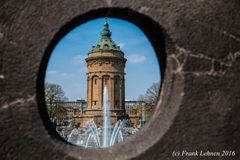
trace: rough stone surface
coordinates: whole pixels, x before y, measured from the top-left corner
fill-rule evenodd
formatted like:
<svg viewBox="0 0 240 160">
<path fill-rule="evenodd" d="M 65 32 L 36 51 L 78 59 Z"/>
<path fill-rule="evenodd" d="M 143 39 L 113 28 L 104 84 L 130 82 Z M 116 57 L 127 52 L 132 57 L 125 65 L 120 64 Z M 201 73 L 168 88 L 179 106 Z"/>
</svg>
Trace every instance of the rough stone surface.
<svg viewBox="0 0 240 160">
<path fill-rule="evenodd" d="M 236 0 L 180 0 L 176 1 L 170 0 L 93 0 L 89 1 L 83 0 L 73 0 L 69 1 L 63 0 L 54 1 L 44 0 L 39 1 L 23 0 L 0 0 L 0 7 L 0 119 L 0 159 L 19 159 L 23 160 L 30 159 L 38 160 L 47 159 L 86 160 L 115 159 L 119 160 L 130 159 L 166 160 L 183 159 L 216 159 L 220 160 L 229 159 L 240 159 L 240 89 L 239 85 L 240 73 L 240 2 Z M 144 30 L 152 43 L 162 63 L 166 61 L 165 74 L 160 98 L 155 113 L 149 123 L 135 136 L 124 142 L 107 149 L 85 149 L 73 146 L 62 141 L 54 133 L 46 120 L 42 106 L 42 82 L 46 63 L 49 55 L 45 52 L 52 40 L 63 27 L 74 18 L 79 17 L 73 24 L 95 18 L 101 16 L 112 16 L 126 19 L 138 25 Z M 235 157 L 173 157 L 171 152 L 183 150 L 192 151 L 213 151 L 232 150 L 236 152 Z M 160 45 L 165 38 L 166 53 L 162 52 Z M 103 8 L 100 12 L 89 12 Z M 160 30 L 162 34 L 152 34 Z M 142 20 L 136 13 L 143 15 Z M 85 17 L 80 15 L 87 13 Z M 75 26 L 70 24 L 70 28 Z"/>
</svg>

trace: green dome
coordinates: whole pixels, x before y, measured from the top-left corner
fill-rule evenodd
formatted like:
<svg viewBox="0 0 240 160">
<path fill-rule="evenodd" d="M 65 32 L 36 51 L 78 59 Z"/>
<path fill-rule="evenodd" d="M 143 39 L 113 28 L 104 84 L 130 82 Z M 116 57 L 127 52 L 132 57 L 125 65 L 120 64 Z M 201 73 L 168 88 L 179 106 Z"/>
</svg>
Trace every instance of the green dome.
<svg viewBox="0 0 240 160">
<path fill-rule="evenodd" d="M 102 36 L 100 40 L 97 44 L 98 45 L 93 46 L 92 50 L 89 53 L 97 52 L 102 51 L 114 51 L 123 52 L 120 49 L 120 47 L 116 45 L 114 41 L 111 38 L 111 34 L 112 34 L 110 30 L 109 29 L 109 25 L 106 19 L 105 21 L 103 31 L 101 32 L 101 36 Z"/>
</svg>

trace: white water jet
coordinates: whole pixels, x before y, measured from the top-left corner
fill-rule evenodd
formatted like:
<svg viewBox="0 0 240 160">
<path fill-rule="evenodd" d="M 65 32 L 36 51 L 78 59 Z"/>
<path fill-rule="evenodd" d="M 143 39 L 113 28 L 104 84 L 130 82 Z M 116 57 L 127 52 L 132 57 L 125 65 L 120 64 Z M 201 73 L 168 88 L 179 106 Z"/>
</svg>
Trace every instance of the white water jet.
<svg viewBox="0 0 240 160">
<path fill-rule="evenodd" d="M 103 97 L 103 116 L 104 120 L 103 127 L 103 143 L 102 147 L 108 147 L 109 145 L 109 140 L 110 140 L 109 138 L 111 133 L 109 132 L 111 132 L 110 127 L 111 127 L 110 125 L 111 119 L 110 121 L 109 105 L 108 90 L 107 86 L 105 86 L 104 89 L 103 94 L 104 92 Z"/>
<path fill-rule="evenodd" d="M 88 130 L 86 131 L 88 134 L 87 141 L 86 139 L 85 147 L 88 147 L 90 138 L 93 138 L 95 143 L 96 147 L 101 147 L 100 141 L 99 132 L 95 123 L 93 122 L 95 121 L 89 121 L 86 123 L 87 125 Z"/>
<path fill-rule="evenodd" d="M 123 126 L 123 122 L 120 120 L 118 121 L 116 122 L 118 123 L 116 123 L 113 131 L 111 137 L 110 142 L 110 146 L 114 145 L 116 141 L 117 136 L 120 136 L 118 135 L 122 132 L 120 132 Z"/>
</svg>

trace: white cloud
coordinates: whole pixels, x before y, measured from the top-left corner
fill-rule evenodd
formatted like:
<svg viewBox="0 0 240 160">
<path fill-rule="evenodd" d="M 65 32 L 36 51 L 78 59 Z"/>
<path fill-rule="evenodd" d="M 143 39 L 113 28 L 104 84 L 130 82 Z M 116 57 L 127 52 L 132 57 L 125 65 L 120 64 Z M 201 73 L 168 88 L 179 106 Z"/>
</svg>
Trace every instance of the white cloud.
<svg viewBox="0 0 240 160">
<path fill-rule="evenodd" d="M 57 74 L 58 72 L 54 70 L 49 70 L 51 71 L 47 71 L 47 74 L 51 75 L 49 74 L 53 75 L 51 74 Z"/>
<path fill-rule="evenodd" d="M 66 77 L 69 75 L 66 73 L 61 73 L 61 76 Z"/>
<path fill-rule="evenodd" d="M 120 48 L 121 50 L 125 45 L 125 43 L 119 43 L 118 45 Z"/>
<path fill-rule="evenodd" d="M 143 55 L 136 54 L 132 54 L 128 56 L 127 55 L 127 60 L 131 63 L 140 63 L 145 61 L 146 59 L 147 58 Z"/>
<path fill-rule="evenodd" d="M 72 73 L 69 73 L 63 72 L 59 75 L 63 78 L 66 79 L 71 79 L 75 77 L 76 76 Z"/>
<path fill-rule="evenodd" d="M 71 74 L 69 74 L 64 72 L 60 72 L 53 70 L 51 70 L 46 72 L 48 73 L 46 74 L 50 75 L 54 75 L 61 76 L 67 78 L 68 78 L 73 75 Z"/>
<path fill-rule="evenodd" d="M 76 64 L 84 64 L 85 63 L 85 59 L 88 57 L 82 55 L 78 55 L 78 56 L 73 57 L 73 63 Z"/>
</svg>

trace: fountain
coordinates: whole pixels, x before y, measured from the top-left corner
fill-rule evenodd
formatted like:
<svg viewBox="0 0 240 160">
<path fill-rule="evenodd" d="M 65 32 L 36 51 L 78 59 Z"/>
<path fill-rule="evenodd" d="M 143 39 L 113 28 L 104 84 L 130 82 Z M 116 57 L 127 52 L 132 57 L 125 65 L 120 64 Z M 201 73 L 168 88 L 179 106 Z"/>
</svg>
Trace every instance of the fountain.
<svg viewBox="0 0 240 160">
<path fill-rule="evenodd" d="M 108 91 L 107 86 L 104 87 L 103 102 L 103 111 L 104 109 L 103 116 L 104 120 L 103 129 L 103 147 L 108 147 L 109 145 L 109 136 L 110 122 L 111 124 L 110 120 L 109 105 L 108 95 Z"/>
<path fill-rule="evenodd" d="M 65 138 L 67 141 L 73 144 L 87 148 L 91 147 L 94 148 L 102 148 L 109 147 L 126 139 L 129 135 L 134 134 L 137 130 L 136 128 L 130 127 L 129 121 L 125 119 L 126 120 L 118 120 L 114 126 L 113 129 L 111 125 L 110 113 L 110 109 L 108 95 L 108 90 L 107 86 L 104 87 L 103 102 L 103 126 L 102 128 L 98 128 L 93 120 L 90 120 L 85 123 L 84 128 L 76 128 L 72 129 L 70 133 L 64 133 L 69 135 Z M 64 130 L 67 131 L 67 129 Z"/>
</svg>

